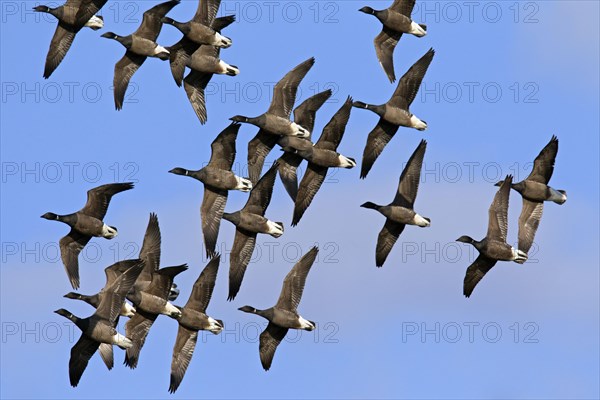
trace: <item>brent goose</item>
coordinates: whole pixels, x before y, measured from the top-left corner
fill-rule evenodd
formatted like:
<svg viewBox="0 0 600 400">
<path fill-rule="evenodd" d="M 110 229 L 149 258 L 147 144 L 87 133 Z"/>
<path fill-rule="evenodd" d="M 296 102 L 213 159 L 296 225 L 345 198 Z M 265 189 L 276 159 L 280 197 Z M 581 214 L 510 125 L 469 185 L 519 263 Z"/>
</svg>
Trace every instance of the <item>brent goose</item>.
<svg viewBox="0 0 600 400">
<path fill-rule="evenodd" d="M 346 101 L 336 113 L 325 127 L 319 139 L 314 146 L 310 145 L 300 149 L 295 148 L 295 153 L 308 161 L 308 167 L 300 183 L 297 197 L 295 201 L 292 226 L 296 226 L 309 206 L 325 179 L 328 169 L 332 167 L 350 169 L 357 165 L 353 159 L 337 153 L 337 149 L 343 137 L 350 115 L 352 107 L 352 98 L 348 97 Z"/>
<path fill-rule="evenodd" d="M 270 321 L 260 336 L 259 353 L 262 366 L 266 370 L 270 369 L 276 349 L 286 335 L 289 329 L 298 329 L 310 331 L 316 329 L 316 323 L 305 319 L 299 315 L 297 308 L 300 302 L 304 289 L 307 276 L 315 260 L 318 253 L 318 247 L 313 247 L 310 251 L 303 256 L 293 267 L 284 280 L 280 296 L 275 306 L 265 310 L 259 310 L 250 306 L 244 306 L 238 309 L 241 311 L 258 315 Z"/>
<path fill-rule="evenodd" d="M 235 66 L 227 64 L 219 58 L 220 48 L 213 46 L 203 45 L 189 58 L 187 66 L 191 69 L 190 73 L 183 79 L 184 87 L 190 103 L 201 124 L 205 124 L 207 120 L 207 115 L 205 95 L 205 90 L 213 75 L 216 74 L 235 76 L 239 74 L 239 69 Z"/>
<path fill-rule="evenodd" d="M 124 46 L 127 50 L 124 56 L 115 64 L 113 87 L 114 85 L 114 94 L 115 108 L 120 111 L 123 106 L 124 97 L 130 81 L 135 72 L 138 70 L 148 57 L 154 57 L 164 60 L 169 60 L 169 51 L 162 46 L 156 43 L 162 27 L 162 18 L 175 6 L 180 3 L 180 0 L 171 0 L 153 7 L 144 13 L 142 23 L 134 33 L 127 36 L 119 36 L 112 32 L 108 32 L 102 35 L 102 37 L 116 40 Z"/>
<path fill-rule="evenodd" d="M 473 245 L 480 253 L 476 260 L 468 267 L 464 281 L 463 293 L 466 297 L 470 297 L 475 287 L 488 271 L 499 261 L 513 261 L 521 263 L 527 259 L 527 254 L 520 250 L 515 249 L 506 242 L 508 225 L 508 210 L 510 189 L 513 179 L 512 175 L 508 175 L 503 182 L 495 196 L 493 201 L 489 209 L 489 220 L 487 236 L 479 242 L 468 236 L 462 236 L 456 241 Z"/>
<path fill-rule="evenodd" d="M 121 275 L 125 271 L 132 266 L 144 261 L 139 259 L 138 259 L 118 262 L 110 266 L 105 269 L 106 283 L 103 289 L 95 295 L 88 296 L 73 292 L 67 293 L 64 297 L 66 298 L 80 300 L 92 305 L 94 308 L 98 308 L 102 300 L 107 294 L 110 287 Z M 104 343 L 101 343 L 99 349 L 100 355 L 108 369 L 111 370 L 114 364 L 112 345 Z M 132 317 L 135 313 L 135 307 L 134 307 L 126 301 L 123 301 L 119 315 L 116 319 L 114 326 L 117 326 L 119 320 L 119 316 Z"/>
<path fill-rule="evenodd" d="M 330 89 L 319 93 L 307 99 L 294 110 L 294 122 L 306 128 L 309 132 L 313 132 L 316 115 L 316 113 L 321 107 L 332 95 L 332 91 Z M 278 160 L 279 165 L 278 170 L 280 178 L 287 192 L 295 203 L 298 190 L 297 169 L 303 159 L 293 151 L 291 152 L 285 152 Z M 311 136 L 304 138 L 298 138 L 298 140 L 305 140 L 308 144 L 312 145 Z"/>
<path fill-rule="evenodd" d="M 175 45 L 166 48 L 170 53 L 170 68 L 174 79 L 177 86 L 181 86 L 185 71 L 186 66 L 192 68 L 190 65 L 190 59 L 195 52 L 202 46 L 194 42 L 189 39 L 184 35 Z M 231 15 L 214 19 L 210 26 L 214 31 L 220 33 L 225 28 L 235 21 L 235 15 Z M 220 49 L 218 46 L 204 45 L 211 47 L 216 47 Z"/>
<path fill-rule="evenodd" d="M 106 4 L 107 0 L 97 0 L 93 1 L 85 0 L 69 0 L 64 4 L 54 9 L 44 5 L 39 5 L 33 8 L 33 10 L 50 14 L 57 18 L 59 22 L 53 37 L 51 41 L 49 51 L 47 55 L 43 77 L 47 80 L 62 61 L 70 48 L 77 33 L 84 27 L 88 27 L 94 30 L 101 29 L 104 25 L 102 17 L 94 15 Z"/>
<path fill-rule="evenodd" d="M 202 228 L 207 257 L 214 256 L 221 221 L 226 204 L 229 190 L 239 190 L 248 193 L 252 188 L 252 183 L 247 179 L 236 176 L 231 170 L 236 154 L 236 139 L 241 125 L 233 122 L 218 135 L 211 145 L 212 152 L 210 160 L 207 166 L 197 171 L 193 171 L 181 168 L 175 168 L 169 171 L 174 174 L 194 178 L 204 184 L 204 197 L 202 202 L 201 211 Z"/>
<path fill-rule="evenodd" d="M 177 307 L 170 303 L 175 296 L 171 296 L 175 286 L 173 282 L 175 276 L 187 269 L 187 265 L 176 266 L 159 269 L 161 250 L 161 236 L 158 221 L 156 214 L 151 214 L 139 258 L 145 261 L 145 267 L 127 296 L 136 308 L 136 314 L 125 324 L 126 334 L 132 341 L 134 345 L 126 351 L 125 364 L 133 369 L 137 366 L 140 352 L 150 328 L 160 313 L 177 319 L 181 313 Z"/>
<path fill-rule="evenodd" d="M 206 314 L 207 307 L 211 299 L 214 288 L 221 256 L 217 254 L 207 265 L 201 273 L 194 285 L 188 301 L 185 306 L 181 308 L 181 316 L 178 320 L 179 325 L 177 337 L 173 351 L 171 367 L 171 374 L 169 392 L 174 393 L 179 386 L 185 374 L 194 352 L 198 336 L 198 331 L 203 330 L 207 330 L 214 334 L 218 334 L 223 330 L 224 326 L 223 321 L 211 317 Z"/>
<path fill-rule="evenodd" d="M 376 37 L 374 41 L 377 57 L 383 69 L 392 83 L 396 80 L 394 69 L 393 56 L 393 52 L 401 37 L 405 33 L 421 37 L 425 36 L 427 27 L 423 24 L 418 24 L 411 19 L 411 15 L 415 4 L 415 0 L 394 0 L 393 4 L 387 9 L 383 10 L 375 10 L 370 7 L 363 7 L 359 11 L 368 14 L 373 15 L 382 23 L 383 27 L 381 33 Z"/>
<path fill-rule="evenodd" d="M 77 386 L 84 371 L 90 359 L 99 348 L 101 344 L 109 344 L 100 348 L 101 351 L 110 349 L 111 353 L 113 343 L 124 349 L 131 347 L 132 343 L 130 339 L 117 332 L 116 328 L 116 321 L 127 293 L 133 285 L 137 277 L 143 268 L 143 263 L 139 260 L 131 260 L 120 263 L 126 268 L 110 286 L 106 288 L 106 292 L 93 315 L 87 318 L 78 318 L 65 309 L 60 309 L 54 312 L 72 321 L 82 332 L 81 337 L 71 350 L 71 357 L 69 363 L 69 370 L 70 382 L 73 387 Z"/>
<path fill-rule="evenodd" d="M 78 255 L 92 237 L 103 237 L 107 239 L 112 239 L 117 236 L 117 228 L 106 225 L 103 221 L 107 211 L 112 196 L 116 194 L 134 188 L 133 183 L 116 183 L 103 185 L 87 191 L 87 201 L 84 207 L 76 213 L 65 215 L 59 215 L 49 212 L 41 216 L 43 218 L 63 222 L 71 227 L 70 232 L 60 240 L 59 245 L 61 253 L 61 257 L 71 284 L 74 289 L 78 289 L 80 284 L 79 274 Z"/>
<path fill-rule="evenodd" d="M 382 267 L 399 236 L 403 231 L 406 225 L 415 225 L 421 227 L 426 227 L 430 226 L 430 219 L 421 216 L 414 211 L 414 204 L 418 191 L 423 160 L 427 144 L 425 140 L 422 140 L 410 158 L 400 177 L 397 191 L 394 199 L 388 206 L 381 206 L 368 201 L 360 206 L 377 211 L 386 217 L 386 221 L 378 237 L 376 249 L 376 267 Z"/>
<path fill-rule="evenodd" d="M 180 310 L 168 301 L 169 292 L 175 276 L 188 269 L 187 265 L 180 265 L 182 266 L 168 267 L 160 269 L 152 275 L 152 282 L 145 291 L 135 292 L 136 296 L 131 299 L 136 308 L 136 313 L 125 325 L 126 336 L 132 341 L 132 346 L 127 349 L 124 364 L 132 369 L 136 368 L 139 360 L 139 355 L 144 344 L 149 331 L 156 318 L 160 315 L 166 315 L 174 319 L 179 318 L 181 314 Z"/>
<path fill-rule="evenodd" d="M 211 45 L 219 47 L 227 48 L 232 45 L 232 40 L 220 34 L 213 24 L 217 13 L 220 6 L 221 0 L 199 0 L 197 11 L 192 19 L 185 23 L 178 22 L 168 17 L 163 18 L 164 23 L 173 26 L 183 33 L 186 39 L 198 45 Z"/>
<path fill-rule="evenodd" d="M 528 254 L 531 247 L 542 216 L 544 201 L 551 201 L 562 206 L 567 201 L 567 193 L 563 190 L 558 190 L 554 189 L 548 185 L 554 170 L 555 159 L 558 151 L 558 140 L 556 136 L 553 136 L 550 141 L 541 151 L 534 161 L 533 169 L 529 176 L 523 181 L 510 185 L 513 189 L 520 193 L 523 199 L 523 205 L 519 220 L 518 249 Z M 503 182 L 496 183 L 496 186 L 500 186 Z"/>
<path fill-rule="evenodd" d="M 139 256 L 139 258 L 145 261 L 145 265 L 144 269 L 136 281 L 132 289 L 128 295 L 128 299 L 132 299 L 137 297 L 136 292 L 144 292 L 152 282 L 152 274 L 158 270 L 160 264 L 161 248 L 161 235 L 157 215 L 151 212 Z M 179 293 L 176 283 L 172 283 L 168 299 L 170 301 L 175 301 Z"/>
<path fill-rule="evenodd" d="M 258 233 L 268 234 L 276 238 L 280 237 L 285 230 L 282 222 L 274 222 L 264 217 L 267 208 L 270 204 L 277 170 L 277 162 L 275 162 L 253 188 L 243 209 L 233 213 L 224 213 L 223 218 L 236 225 L 236 232 L 230 258 L 229 289 L 228 301 L 233 300 L 239 291 L 246 269 L 249 263 L 256 244 L 256 238 Z"/>
<path fill-rule="evenodd" d="M 261 175 L 263 165 L 266 157 L 282 135 L 290 136 L 309 137 L 312 132 L 295 122 L 289 121 L 296 98 L 298 87 L 300 83 L 315 63 L 315 58 L 310 58 L 297 66 L 285 75 L 275 86 L 271 103 L 267 112 L 257 117 L 251 118 L 238 115 L 230 119 L 234 121 L 256 125 L 261 129 L 248 145 L 248 165 L 250 179 L 254 185 Z"/>
<path fill-rule="evenodd" d="M 361 179 L 365 178 L 373 165 L 387 144 L 395 134 L 400 126 L 409 127 L 414 128 L 421 131 L 427 129 L 427 123 L 421 120 L 409 111 L 409 108 L 416 96 L 422 81 L 433 58 L 435 53 L 433 49 L 431 49 L 409 69 L 399 81 L 398 85 L 392 97 L 386 104 L 380 105 L 373 105 L 357 102 L 353 104 L 355 107 L 367 109 L 379 115 L 380 119 L 378 123 L 373 130 L 369 133 L 367 143 L 363 155 L 363 159 L 361 169 Z"/>
</svg>

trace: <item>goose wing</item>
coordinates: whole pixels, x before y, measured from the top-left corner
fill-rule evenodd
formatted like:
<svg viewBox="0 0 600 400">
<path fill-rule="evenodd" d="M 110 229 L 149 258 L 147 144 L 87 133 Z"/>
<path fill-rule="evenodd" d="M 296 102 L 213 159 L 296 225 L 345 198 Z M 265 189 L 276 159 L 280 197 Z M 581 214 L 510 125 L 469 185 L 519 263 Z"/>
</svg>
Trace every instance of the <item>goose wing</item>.
<svg viewBox="0 0 600 400">
<path fill-rule="evenodd" d="M 116 183 L 103 185 L 92 189 L 87 192 L 87 201 L 84 207 L 79 211 L 84 214 L 102 220 L 105 216 L 112 197 L 116 194 L 133 188 L 134 187 L 133 183 L 127 182 L 129 183 Z"/>
<path fill-rule="evenodd" d="M 312 96 L 307 99 L 294 109 L 294 122 L 311 132 L 314 128 L 316 113 L 331 96 L 333 92 L 329 89 Z M 306 139 L 310 140 L 310 136 Z"/>
<path fill-rule="evenodd" d="M 208 165 L 211 167 L 223 170 L 230 171 L 234 162 L 236 154 L 236 140 L 241 124 L 237 123 L 232 123 L 219 134 L 211 144 L 211 157 Z"/>
<path fill-rule="evenodd" d="M 266 113 L 289 119 L 295 102 L 299 84 L 315 63 L 315 58 L 310 58 L 297 66 L 285 75 L 276 85 L 274 89 L 273 98 L 269 109 Z"/>
<path fill-rule="evenodd" d="M 134 32 L 133 36 L 138 36 L 155 42 L 159 35 L 163 25 L 162 20 L 171 9 L 181 2 L 178 0 L 171 0 L 159 4 L 151 8 L 144 12 L 142 22 L 138 29 Z"/>
<path fill-rule="evenodd" d="M 243 209 L 243 211 L 264 216 L 266 210 L 270 203 L 273 191 L 278 164 L 274 162 L 270 169 L 260 178 L 256 185 L 253 186 L 246 204 Z"/>
<path fill-rule="evenodd" d="M 388 103 L 390 105 L 407 111 L 415 98 L 421 85 L 422 81 L 435 54 L 435 52 L 432 48 L 423 56 L 402 76 L 392 97 Z"/>
<path fill-rule="evenodd" d="M 82 28 L 93 16 L 97 14 L 100 10 L 107 2 L 107 0 L 82 0 L 76 15 L 76 27 Z"/>
<path fill-rule="evenodd" d="M 555 161 L 558 150 L 558 138 L 554 135 L 550 141 L 541 151 L 534 161 L 533 169 L 527 179 L 533 181 L 548 184 L 553 174 Z"/>
<path fill-rule="evenodd" d="M 121 268 L 124 270 L 111 285 L 106 288 L 94 315 L 102 318 L 108 321 L 112 325 L 118 316 L 126 296 L 133 286 L 137 278 L 144 267 L 144 261 L 139 260 L 129 260 L 118 262 L 119 266 L 115 266 L 115 268 Z"/>
<path fill-rule="evenodd" d="M 378 123 L 373 130 L 369 133 L 366 145 L 363 154 L 360 178 L 365 179 L 375 162 L 386 146 L 396 133 L 398 131 L 399 127 L 386 121 L 381 117 Z"/>
<path fill-rule="evenodd" d="M 124 364 L 132 369 L 136 368 L 139 360 L 140 353 L 150 329 L 158 315 L 148 313 L 140 309 L 136 309 L 136 314 L 126 322 L 125 327 L 126 337 L 132 341 L 133 345 L 126 349 Z"/>
<path fill-rule="evenodd" d="M 415 0 L 394 0 L 393 4 L 391 5 L 389 9 L 393 11 L 395 11 L 409 18 L 410 18 L 415 5 Z"/>
<path fill-rule="evenodd" d="M 262 129 L 260 129 L 256 136 L 248 143 L 248 163 L 249 177 L 254 186 L 257 183 L 261 175 L 265 160 L 268 155 L 278 141 L 279 137 L 280 136 L 269 133 Z"/>
<path fill-rule="evenodd" d="M 220 225 L 225 208 L 228 196 L 228 191 L 214 188 L 204 184 L 204 193 L 201 208 L 202 231 L 203 233 L 207 256 L 212 257 L 215 253 L 215 249 L 217 244 L 217 240 L 220 228 Z"/>
<path fill-rule="evenodd" d="M 543 212 L 543 202 L 534 202 L 523 198 L 523 205 L 519 220 L 518 243 L 518 249 L 526 253 L 528 253 L 533 243 Z"/>
<path fill-rule="evenodd" d="M 489 209 L 489 222 L 487 234 L 487 239 L 506 242 L 508 225 L 508 212 L 509 198 L 512 181 L 512 176 L 508 175 L 501 186 L 498 190 Z"/>
<path fill-rule="evenodd" d="M 495 265 L 497 261 L 486 257 L 481 255 L 479 255 L 477 259 L 468 267 L 464 280 L 463 293 L 465 297 L 470 297 L 475 287 L 479 282 L 491 268 Z"/>
<path fill-rule="evenodd" d="M 91 358 L 98 348 L 100 343 L 93 340 L 82 334 L 80 338 L 72 348 L 69 363 L 69 377 L 71 386 L 76 387 Z"/>
<path fill-rule="evenodd" d="M 161 233 L 157 215 L 155 213 L 151 213 L 143 241 L 141 250 L 139 254 L 139 258 L 145 261 L 145 266 L 140 277 L 141 280 L 150 282 L 152 279 L 152 274 L 159 269 L 161 254 Z"/>
<path fill-rule="evenodd" d="M 295 201 L 294 209 L 293 213 L 292 226 L 296 226 L 312 202 L 323 183 L 327 174 L 328 168 L 319 166 L 313 163 L 309 163 L 306 171 L 300 183 L 297 197 Z"/>
<path fill-rule="evenodd" d="M 76 34 L 77 30 L 72 26 L 59 22 L 51 41 L 49 50 L 46 59 L 43 77 L 47 80 L 60 64 L 66 55 L 71 46 Z"/>
<path fill-rule="evenodd" d="M 319 140 L 315 143 L 315 147 L 329 150 L 336 151 L 343 137 L 350 115 L 352 108 L 352 98 L 348 97 L 346 101 L 338 111 L 334 115 L 332 118 L 324 128 Z"/>
<path fill-rule="evenodd" d="M 383 27 L 381 32 L 375 37 L 374 42 L 377 57 L 383 69 L 391 83 L 396 81 L 393 56 L 394 51 L 403 33 L 392 30 L 386 27 Z"/>
<path fill-rule="evenodd" d="M 127 50 L 124 56 L 119 60 L 115 66 L 113 83 L 114 91 L 115 110 L 120 110 L 122 109 L 126 91 L 132 77 L 145 61 L 147 57 L 145 56 L 139 55 L 131 51 Z"/>
<path fill-rule="evenodd" d="M 284 328 L 269 322 L 268 327 L 260 334 L 259 352 L 261 363 L 265 370 L 269 370 L 271 366 L 276 350 L 278 346 L 284 338 L 288 331 L 288 328 Z"/>
<path fill-rule="evenodd" d="M 65 270 L 74 289 L 78 289 L 80 285 L 78 258 L 80 252 L 91 239 L 91 237 L 83 234 L 73 229 L 71 229 L 69 233 L 59 241 L 59 245 L 61 253 L 61 258 L 65 267 Z"/>
<path fill-rule="evenodd" d="M 184 308 L 192 309 L 200 312 L 205 313 L 212 296 L 216 281 L 220 260 L 220 255 L 217 255 L 213 258 L 212 258 L 203 270 L 195 282 L 189 299 Z"/>
<path fill-rule="evenodd" d="M 426 140 L 422 140 L 411 156 L 401 175 L 398 186 L 398 190 L 392 204 L 412 209 L 416 198 L 419 186 L 422 165 L 427 144 Z"/>
<path fill-rule="evenodd" d="M 405 228 L 405 224 L 397 223 L 387 219 L 384 225 L 378 236 L 376 248 L 376 267 L 382 267 L 398 238 Z"/>
<path fill-rule="evenodd" d="M 198 7 L 196 13 L 193 18 L 193 21 L 198 22 L 206 26 L 211 26 L 218 12 L 220 6 L 221 0 L 199 0 Z"/>
<path fill-rule="evenodd" d="M 319 249 L 315 246 L 300 259 L 289 272 L 284 280 L 280 296 L 275 306 L 277 308 L 289 311 L 296 312 L 302 296 L 307 276 L 317 256 Z"/>
<path fill-rule="evenodd" d="M 298 155 L 293 153 L 285 152 L 278 160 L 278 170 L 280 178 L 286 191 L 294 202 L 296 201 L 298 192 L 298 186 L 297 169 L 303 159 Z"/>
<path fill-rule="evenodd" d="M 198 332 L 191 330 L 179 325 L 176 341 L 173 350 L 171 368 L 169 392 L 174 393 L 178 388 L 185 374 L 191 360 L 197 342 Z"/>
<path fill-rule="evenodd" d="M 212 73 L 207 73 L 191 70 L 184 80 L 184 88 L 190 103 L 201 124 L 206 124 L 208 117 L 206 107 L 205 90 L 213 75 Z"/>
<path fill-rule="evenodd" d="M 257 234 L 252 232 L 247 231 L 240 229 L 236 229 L 236 232 L 230 258 L 229 287 L 228 301 L 232 301 L 236 296 L 239 291 L 247 267 L 251 259 L 255 247 Z"/>
</svg>

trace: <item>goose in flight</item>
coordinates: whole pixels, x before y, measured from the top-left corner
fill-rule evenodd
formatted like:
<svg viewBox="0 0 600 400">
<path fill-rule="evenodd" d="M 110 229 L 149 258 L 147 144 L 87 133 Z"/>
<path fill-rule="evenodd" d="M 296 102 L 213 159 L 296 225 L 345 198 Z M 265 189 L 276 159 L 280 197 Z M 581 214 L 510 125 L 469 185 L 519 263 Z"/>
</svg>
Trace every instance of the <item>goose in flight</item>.
<svg viewBox="0 0 600 400">
<path fill-rule="evenodd" d="M 72 228 L 69 233 L 59 241 L 59 245 L 61 253 L 61 257 L 71 284 L 74 289 L 78 289 L 80 285 L 78 257 L 81 251 L 93 237 L 102 237 L 110 240 L 117 236 L 117 228 L 115 227 L 106 225 L 103 221 L 112 198 L 115 194 L 134 188 L 133 183 L 114 183 L 100 186 L 92 189 L 87 192 L 87 201 L 84 207 L 80 210 L 74 213 L 66 215 L 59 215 L 49 212 L 40 217 L 49 220 L 58 221 L 68 225 Z"/>
<path fill-rule="evenodd" d="M 489 209 L 489 218 L 487 236 L 480 241 L 475 240 L 469 236 L 462 236 L 456 241 L 473 245 L 480 254 L 477 258 L 468 268 L 464 280 L 463 293 L 466 297 L 470 297 L 475 287 L 479 282 L 495 265 L 499 261 L 514 261 L 520 263 L 524 262 L 527 258 L 527 254 L 520 250 L 515 249 L 506 242 L 508 225 L 508 215 L 509 195 L 513 177 L 509 174 L 504 180 L 497 192 Z"/>
<path fill-rule="evenodd" d="M 77 33 L 84 27 L 88 27 L 94 30 L 100 29 L 104 26 L 103 17 L 94 15 L 106 4 L 107 0 L 67 0 L 64 4 L 58 7 L 54 8 L 44 5 L 39 5 L 33 8 L 33 11 L 47 13 L 57 18 L 58 25 L 51 41 L 49 50 L 47 55 L 43 77 L 47 80 L 60 64 L 66 55 L 72 44 Z"/>
<path fill-rule="evenodd" d="M 376 17 L 383 25 L 381 33 L 377 35 L 374 41 L 377 57 L 389 80 L 393 83 L 396 79 L 394 68 L 393 55 L 395 48 L 403 34 L 411 34 L 417 37 L 424 37 L 427 33 L 427 29 L 426 25 L 417 23 L 412 20 L 411 15 L 415 4 L 415 0 L 394 0 L 393 4 L 389 8 L 382 10 L 376 10 L 367 6 L 360 9 L 359 11 Z"/>
<path fill-rule="evenodd" d="M 417 94 L 423 79 L 436 51 L 431 49 L 412 66 L 401 78 L 394 93 L 389 101 L 382 105 L 372 105 L 357 101 L 353 105 L 359 108 L 363 108 L 372 111 L 380 117 L 379 121 L 373 130 L 369 133 L 366 146 L 364 150 L 360 178 L 365 179 L 373 165 L 386 146 L 395 134 L 400 126 L 409 127 L 422 131 L 427 129 L 427 123 L 414 115 L 409 109 Z"/>
<path fill-rule="evenodd" d="M 382 267 L 399 236 L 403 231 L 406 225 L 415 225 L 421 227 L 426 227 L 430 226 L 430 219 L 417 214 L 414 210 L 414 204 L 418 191 L 422 166 L 427 144 L 426 140 L 422 140 L 410 158 L 400 177 L 397 191 L 394 200 L 388 206 L 382 206 L 369 202 L 364 203 L 361 207 L 369 209 L 374 209 L 386 217 L 386 221 L 378 237 L 376 249 L 376 267 Z"/>
<path fill-rule="evenodd" d="M 301 300 L 307 276 L 314 262 L 319 251 L 317 247 L 313 247 L 310 251 L 303 256 L 294 266 L 284 280 L 280 296 L 276 304 L 272 307 L 265 310 L 260 310 L 250 306 L 244 306 L 238 309 L 241 311 L 258 315 L 270 321 L 260 336 L 259 353 L 262 366 L 266 370 L 270 369 L 277 347 L 285 337 L 289 329 L 298 329 L 310 331 L 316 329 L 316 323 L 305 319 L 298 313 L 297 308 Z"/>
<path fill-rule="evenodd" d="M 558 138 L 554 135 L 550 141 L 541 151 L 534 161 L 533 169 L 529 176 L 524 180 L 520 182 L 512 184 L 511 188 L 515 190 L 521 194 L 523 201 L 523 205 L 519 220 L 518 248 L 525 253 L 528 253 L 531 247 L 542 216 L 544 201 L 550 201 L 560 205 L 564 204 L 568 198 L 565 190 L 556 190 L 548 185 L 553 173 L 555 161 L 558 150 Z M 499 181 L 495 186 L 501 186 L 503 182 Z"/>
</svg>

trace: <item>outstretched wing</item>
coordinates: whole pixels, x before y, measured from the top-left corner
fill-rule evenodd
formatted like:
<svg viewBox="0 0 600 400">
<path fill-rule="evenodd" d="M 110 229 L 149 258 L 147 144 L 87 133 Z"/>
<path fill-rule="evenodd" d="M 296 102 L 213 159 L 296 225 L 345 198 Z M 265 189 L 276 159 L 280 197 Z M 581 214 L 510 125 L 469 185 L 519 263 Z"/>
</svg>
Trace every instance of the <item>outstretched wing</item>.
<svg viewBox="0 0 600 400">
<path fill-rule="evenodd" d="M 59 22 L 53 37 L 51 41 L 49 51 L 47 55 L 43 77 L 48 79 L 60 64 L 66 55 L 71 46 L 76 34 L 76 29 L 73 27 Z"/>
<path fill-rule="evenodd" d="M 399 127 L 386 121 L 381 117 L 378 123 L 373 130 L 369 133 L 366 145 L 363 154 L 360 179 L 365 179 L 377 159 L 383 151 L 385 147 L 390 141 L 399 129 Z"/>
<path fill-rule="evenodd" d="M 274 89 L 273 98 L 268 113 L 284 118 L 289 119 L 294 105 L 299 84 L 315 63 L 315 58 L 310 58 L 297 66 L 285 75 L 276 85 Z"/>
<path fill-rule="evenodd" d="M 553 136 L 548 144 L 544 147 L 536 158 L 534 162 L 533 170 L 528 177 L 527 180 L 548 184 L 553 174 L 555 161 L 558 150 L 558 140 L 556 136 Z"/>
<path fill-rule="evenodd" d="M 495 265 L 497 261 L 486 257 L 481 255 L 479 255 L 477 259 L 468 267 L 464 280 L 463 293 L 465 297 L 470 297 L 475 287 L 479 282 L 491 268 Z"/>
<path fill-rule="evenodd" d="M 315 246 L 298 261 L 287 275 L 284 280 L 280 296 L 275 307 L 289 311 L 296 312 L 302 296 L 307 276 L 317 256 L 319 249 Z"/>
<path fill-rule="evenodd" d="M 422 81 L 435 54 L 435 50 L 431 49 L 423 56 L 402 76 L 394 93 L 388 104 L 407 111 L 415 98 L 421 85 Z"/>
<path fill-rule="evenodd" d="M 278 346 L 284 338 L 288 331 L 288 328 L 284 328 L 269 322 L 267 328 L 261 333 L 260 338 L 259 351 L 261 363 L 263 367 L 267 372 L 270 369 L 274 355 Z"/>
<path fill-rule="evenodd" d="M 419 186 L 421 170 L 427 144 L 426 140 L 422 140 L 411 156 L 407 164 L 402 173 L 399 181 L 398 190 L 392 204 L 412 209 L 416 198 Z"/>
</svg>

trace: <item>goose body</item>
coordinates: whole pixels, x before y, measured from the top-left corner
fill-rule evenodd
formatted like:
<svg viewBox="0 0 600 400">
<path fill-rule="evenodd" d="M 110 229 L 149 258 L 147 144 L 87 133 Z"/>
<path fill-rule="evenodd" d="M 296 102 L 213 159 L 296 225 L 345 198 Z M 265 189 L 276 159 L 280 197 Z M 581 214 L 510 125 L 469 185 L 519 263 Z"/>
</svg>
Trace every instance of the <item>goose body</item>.
<svg viewBox="0 0 600 400">
<path fill-rule="evenodd" d="M 184 34 L 186 38 L 199 45 L 209 45 L 221 48 L 229 48 L 232 44 L 232 40 L 229 38 L 222 35 L 214 29 L 200 22 L 194 21 L 193 20 L 185 23 L 179 22 L 167 17 L 163 18 L 163 22 L 176 28 Z"/>
<path fill-rule="evenodd" d="M 195 51 L 189 59 L 187 63 L 188 67 L 196 71 L 213 74 L 218 74 L 234 76 L 240 73 L 239 69 L 235 66 L 230 65 L 217 57 L 206 55 Z"/>
<path fill-rule="evenodd" d="M 223 218 L 228 221 L 232 222 L 237 228 L 250 232 L 257 233 L 268 234 L 276 238 L 280 237 L 284 232 L 283 223 L 271 221 L 263 216 L 249 212 L 243 211 L 239 211 L 232 214 L 224 213 Z"/>
</svg>

